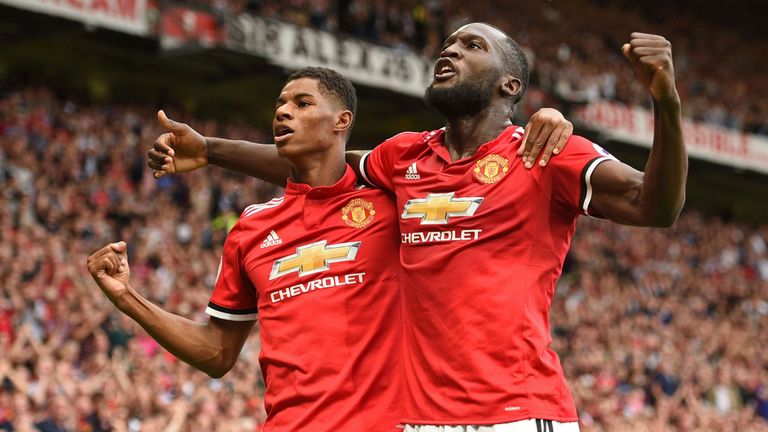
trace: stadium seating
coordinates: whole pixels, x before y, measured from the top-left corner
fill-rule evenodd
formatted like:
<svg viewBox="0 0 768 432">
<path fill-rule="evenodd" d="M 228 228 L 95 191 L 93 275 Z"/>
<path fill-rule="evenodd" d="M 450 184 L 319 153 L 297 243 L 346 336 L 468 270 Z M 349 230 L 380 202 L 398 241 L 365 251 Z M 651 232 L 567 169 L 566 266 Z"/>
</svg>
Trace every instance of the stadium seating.
<svg viewBox="0 0 768 432">
<path fill-rule="evenodd" d="M 619 50 L 629 37 L 629 30 L 662 33 L 673 43 L 679 91 L 684 102 L 684 116 L 749 133 L 768 135 L 768 82 L 764 76 L 767 47 L 758 39 L 749 39 L 734 29 L 744 22 L 718 21 L 719 26 L 703 23 L 693 13 L 675 15 L 674 23 L 662 24 L 641 12 L 636 4 L 626 2 L 608 7 L 594 0 L 581 0 L 554 3 L 518 2 L 500 8 L 498 2 L 481 1 L 468 3 L 454 0 L 423 2 L 411 0 L 393 0 L 379 3 L 367 0 L 328 1 L 265 1 L 253 2 L 231 0 L 206 3 L 221 15 L 250 11 L 299 24 L 344 32 L 391 46 L 408 48 L 431 57 L 436 56 L 445 37 L 463 23 L 474 21 L 487 21 L 502 28 L 528 49 L 533 61 L 533 82 L 542 89 L 557 96 L 566 106 L 602 99 L 615 100 L 632 105 L 649 105 L 646 91 L 636 83 Z M 347 5 L 340 12 L 334 5 Z"/>
</svg>

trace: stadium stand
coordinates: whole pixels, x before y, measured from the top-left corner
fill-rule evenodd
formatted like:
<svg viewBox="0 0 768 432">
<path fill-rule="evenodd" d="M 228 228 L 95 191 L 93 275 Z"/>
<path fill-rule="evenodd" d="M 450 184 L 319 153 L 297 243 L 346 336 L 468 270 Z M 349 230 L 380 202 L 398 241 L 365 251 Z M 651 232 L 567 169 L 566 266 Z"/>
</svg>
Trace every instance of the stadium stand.
<svg viewBox="0 0 768 432">
<path fill-rule="evenodd" d="M 201 319 L 215 275 L 220 248 L 229 225 L 245 205 L 272 197 L 276 189 L 259 182 L 230 176 L 214 170 L 156 182 L 145 167 L 146 144 L 159 134 L 151 110 L 108 105 L 84 106 L 55 98 L 47 89 L 32 88 L 4 94 L 0 103 L 2 203 L 0 254 L 6 264 L 0 272 L 0 381 L 0 430 L 70 430 L 214 430 L 213 421 L 221 431 L 252 431 L 263 418 L 263 404 L 256 390 L 260 385 L 257 332 L 249 341 L 237 368 L 221 381 L 213 381 L 163 352 L 153 340 L 108 306 L 90 281 L 82 257 L 109 239 L 126 238 L 132 252 L 133 278 L 149 298 L 180 314 Z M 198 122 L 202 130 L 225 132 L 213 122 Z M 254 131 L 240 128 L 228 132 L 254 135 Z M 218 421 L 226 413 L 227 422 Z"/>
<path fill-rule="evenodd" d="M 85 269 L 85 255 L 119 237 L 129 244 L 134 284 L 148 298 L 176 313 L 202 321 L 226 230 L 245 206 L 281 194 L 277 188 L 214 168 L 178 177 L 152 178 L 145 161 L 147 147 L 161 131 L 154 120 L 155 105 L 88 101 L 44 81 L 30 84 L 3 81 L 0 93 L 0 262 L 0 365 L 0 431 L 256 431 L 263 420 L 263 387 L 258 364 L 258 331 L 250 337 L 235 368 L 221 380 L 212 380 L 169 355 L 104 299 Z M 768 431 L 768 224 L 743 222 L 688 209 L 673 229 L 641 230 L 585 219 L 580 222 L 552 310 L 552 348 L 560 355 L 580 414 L 582 431 Z M 739 32 L 681 13 L 673 23 L 654 20 L 643 10 L 620 2 L 609 8 L 605 2 L 581 0 L 550 6 L 538 2 L 516 3 L 514 11 L 494 2 L 434 1 L 299 0 L 215 1 L 186 2 L 211 9 L 218 18 L 245 11 L 352 35 L 402 49 L 414 48 L 433 56 L 447 30 L 469 19 L 486 19 L 507 29 L 533 53 L 539 98 L 566 108 L 600 97 L 644 106 L 644 92 L 634 87 L 617 49 L 628 28 L 658 29 L 671 37 L 685 82 L 680 87 L 688 116 L 755 134 L 768 135 L 768 96 L 764 71 L 756 62 L 768 58 L 764 38 L 749 39 Z M 168 114 L 194 125 L 202 134 L 270 140 L 269 132 L 247 125 L 195 117 L 190 110 L 177 109 Z M 740 62 L 715 61 L 736 49 Z M 703 36 L 718 34 L 697 43 L 690 32 Z M 150 13 L 163 2 L 150 2 Z M 615 23 L 609 30 L 599 23 Z"/>
<path fill-rule="evenodd" d="M 695 119 L 751 133 L 768 135 L 768 84 L 763 74 L 768 49 L 761 40 L 743 37 L 728 21 L 705 25 L 691 13 L 677 15 L 674 23 L 661 23 L 641 11 L 638 5 L 630 2 L 614 3 L 607 7 L 604 3 L 588 0 L 562 2 L 555 5 L 537 2 L 519 2 L 509 5 L 492 2 L 475 2 L 469 7 L 466 2 L 452 0 L 423 2 L 404 0 L 377 2 L 366 0 L 349 0 L 341 2 L 299 0 L 291 2 L 275 1 L 227 1 L 200 2 L 220 14 L 232 14 L 248 10 L 296 24 L 343 32 L 394 47 L 409 48 L 428 56 L 436 56 L 443 39 L 461 24 L 473 21 L 486 21 L 508 30 L 511 36 L 528 48 L 534 64 L 533 84 L 569 103 L 584 103 L 600 99 L 616 100 L 633 105 L 650 105 L 646 92 L 634 80 L 618 48 L 626 41 L 628 28 L 664 34 L 674 44 L 677 74 L 687 78 L 679 87 L 684 103 L 684 114 Z M 734 58 L 739 61 L 721 61 Z"/>
</svg>

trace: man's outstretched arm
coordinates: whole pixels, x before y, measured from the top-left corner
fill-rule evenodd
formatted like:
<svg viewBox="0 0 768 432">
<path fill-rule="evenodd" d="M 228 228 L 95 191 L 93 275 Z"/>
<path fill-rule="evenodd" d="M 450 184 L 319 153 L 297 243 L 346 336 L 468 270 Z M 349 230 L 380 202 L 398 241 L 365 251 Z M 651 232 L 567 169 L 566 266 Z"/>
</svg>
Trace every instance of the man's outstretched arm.
<svg viewBox="0 0 768 432">
<path fill-rule="evenodd" d="M 242 140 L 230 140 L 221 138 L 207 137 L 207 150 L 209 163 L 250 176 L 255 177 L 278 186 L 285 186 L 289 173 L 289 166 L 286 161 L 278 156 L 277 149 L 274 144 L 268 144 L 254 143 Z"/>
<path fill-rule="evenodd" d="M 230 321 L 212 318 L 205 324 L 195 322 L 168 312 L 150 302 L 138 294 L 129 283 L 130 272 L 127 257 L 126 245 L 123 241 L 105 246 L 88 257 L 88 269 L 94 279 L 106 296 L 117 308 L 135 321 L 164 348 L 183 361 L 215 378 L 221 377 L 233 367 L 255 321 Z"/>
<path fill-rule="evenodd" d="M 168 131 L 159 136 L 148 153 L 148 166 L 154 170 L 154 177 L 159 178 L 168 173 L 174 174 L 192 171 L 212 164 L 263 180 L 279 186 L 284 186 L 289 173 L 289 165 L 277 155 L 277 150 L 274 144 L 262 144 L 239 140 L 230 140 L 221 138 L 205 137 L 186 124 L 169 119 L 161 109 L 157 115 L 159 123 Z"/>
<path fill-rule="evenodd" d="M 676 221 L 684 203 L 688 161 L 682 134 L 681 103 L 675 86 L 671 47 L 670 43 L 661 36 L 632 32 L 631 42 L 622 47 L 623 54 L 628 59 L 641 83 L 647 87 L 653 99 L 654 115 L 654 142 L 644 172 L 640 172 L 622 163 L 613 160 L 604 162 L 597 166 L 591 178 L 593 193 L 591 207 L 597 213 L 616 222 L 633 225 L 668 227 Z"/>
<path fill-rule="evenodd" d="M 203 136 L 186 124 L 169 119 L 162 110 L 158 112 L 158 122 L 168 131 L 158 137 L 148 155 L 148 166 L 154 170 L 154 177 L 159 178 L 168 173 L 174 174 L 191 171 L 212 164 L 266 181 L 279 186 L 284 186 L 289 173 L 289 166 L 286 161 L 278 157 L 277 150 L 274 144 L 263 144 L 240 140 L 233 140 Z M 518 155 L 525 160 L 527 168 L 531 168 L 540 154 L 542 167 L 551 157 L 562 149 L 573 130 L 572 124 L 555 109 L 543 108 L 533 115 L 526 129 L 526 136 L 518 151 Z M 350 151 L 346 155 L 347 163 L 357 169 L 361 156 L 366 152 Z"/>
</svg>

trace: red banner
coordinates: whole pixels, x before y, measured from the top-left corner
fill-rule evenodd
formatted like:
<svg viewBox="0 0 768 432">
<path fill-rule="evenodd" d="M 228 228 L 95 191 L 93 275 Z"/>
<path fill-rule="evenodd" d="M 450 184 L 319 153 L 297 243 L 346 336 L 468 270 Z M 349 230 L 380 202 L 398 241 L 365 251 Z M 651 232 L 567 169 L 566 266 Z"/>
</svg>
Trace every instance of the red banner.
<svg viewBox="0 0 768 432">
<path fill-rule="evenodd" d="M 14 7 L 61 17 L 82 22 L 86 24 L 138 35 L 146 35 L 148 31 L 146 19 L 146 0 L 0 0 L 0 4 L 6 4 Z"/>
<path fill-rule="evenodd" d="M 748 169 L 768 174 L 768 137 L 744 134 L 734 130 L 710 124 L 684 119 L 683 124 L 684 139 L 690 156 L 742 169 Z M 605 101 L 597 101 L 578 110 L 577 117 L 586 124 L 597 129 L 609 138 L 632 144 L 651 147 L 653 139 L 653 113 L 646 109 Z"/>
</svg>

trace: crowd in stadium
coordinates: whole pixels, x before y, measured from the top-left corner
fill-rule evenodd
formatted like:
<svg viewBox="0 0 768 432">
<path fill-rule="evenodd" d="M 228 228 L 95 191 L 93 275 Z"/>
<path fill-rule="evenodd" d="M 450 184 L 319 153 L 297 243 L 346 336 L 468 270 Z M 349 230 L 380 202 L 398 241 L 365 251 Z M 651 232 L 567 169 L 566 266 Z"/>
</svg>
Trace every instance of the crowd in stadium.
<svg viewBox="0 0 768 432">
<path fill-rule="evenodd" d="M 253 431 L 263 418 L 258 361 L 258 333 L 246 344 L 241 362 L 225 379 L 215 382 L 165 353 L 159 346 L 108 303 L 85 269 L 85 256 L 102 245 L 122 238 L 130 247 L 133 284 L 149 298 L 175 313 L 199 320 L 207 319 L 203 311 L 209 297 L 225 233 L 247 203 L 260 202 L 275 194 L 275 189 L 253 180 L 231 177 L 213 169 L 180 178 L 153 179 L 146 165 L 147 145 L 160 133 L 151 110 L 109 106 L 83 106 L 56 100 L 45 90 L 31 89 L 4 95 L 0 101 L 0 190 L 0 255 L 5 264 L 0 273 L 0 430 L 27 431 L 35 424 L 41 431 L 160 430 L 198 430 Z M 256 136 L 256 131 L 230 126 L 228 134 Z M 226 131 L 210 123 L 198 122 L 196 126 L 209 133 Z"/>
<path fill-rule="evenodd" d="M 146 151 L 160 132 L 151 106 L 83 105 L 58 98 L 42 87 L 3 92 L 0 101 L 0 257 L 5 264 L 0 272 L 0 430 L 15 431 L 199 431 L 255 431 L 263 420 L 263 386 L 258 365 L 259 335 L 255 330 L 233 371 L 220 380 L 213 380 L 169 355 L 106 300 L 86 270 L 86 255 L 105 244 L 122 238 L 129 244 L 132 284 L 146 297 L 175 313 L 203 322 L 225 234 L 245 206 L 281 194 L 277 188 L 214 168 L 155 180 L 146 166 Z M 580 222 L 551 313 L 554 350 L 560 355 L 586 431 L 768 430 L 768 238 L 768 228 L 729 223 L 687 211 L 672 230 L 633 229 L 588 219 Z M 268 134 L 240 125 L 223 125 L 171 113 L 173 117 L 190 122 L 203 134 L 269 140 Z"/>
<path fill-rule="evenodd" d="M 259 0 L 209 0 L 199 2 L 224 15 L 247 11 L 288 21 L 296 24 L 343 32 L 390 46 L 413 50 L 427 56 L 436 56 L 445 37 L 462 24 L 473 21 L 487 21 L 502 28 L 529 50 L 533 65 L 533 81 L 541 88 L 559 97 L 563 107 L 604 99 L 651 107 L 645 89 L 638 85 L 620 52 L 619 47 L 628 40 L 630 30 L 664 35 L 674 44 L 676 75 L 684 78 L 678 84 L 685 115 L 694 119 L 749 133 L 768 135 L 768 82 L 764 78 L 764 60 L 768 55 L 768 48 L 756 40 L 743 37 L 725 23 L 718 26 L 703 23 L 692 14 L 678 14 L 673 21 L 661 23 L 626 5 L 583 0 L 553 3 L 539 2 L 517 2 L 510 4 L 490 2 L 390 0 L 385 2 L 366 0 Z"/>
</svg>

